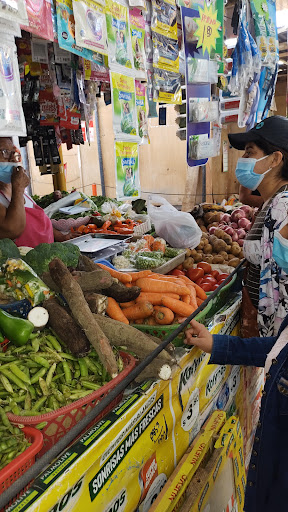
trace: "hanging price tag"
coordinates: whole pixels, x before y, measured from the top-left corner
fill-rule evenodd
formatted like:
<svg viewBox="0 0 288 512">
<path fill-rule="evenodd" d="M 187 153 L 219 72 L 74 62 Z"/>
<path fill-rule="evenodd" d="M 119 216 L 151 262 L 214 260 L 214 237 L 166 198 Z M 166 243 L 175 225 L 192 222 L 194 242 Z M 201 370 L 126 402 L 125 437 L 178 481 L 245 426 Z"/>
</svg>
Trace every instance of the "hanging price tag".
<svg viewBox="0 0 288 512">
<path fill-rule="evenodd" d="M 214 50 L 216 47 L 216 39 L 220 37 L 219 29 L 221 25 L 217 17 L 217 11 L 212 4 L 208 7 L 206 3 L 204 5 L 204 9 L 199 8 L 200 17 L 194 19 L 198 27 L 194 35 L 198 38 L 197 48 L 202 47 L 203 55 L 207 49 L 209 56 L 213 47 Z"/>
</svg>

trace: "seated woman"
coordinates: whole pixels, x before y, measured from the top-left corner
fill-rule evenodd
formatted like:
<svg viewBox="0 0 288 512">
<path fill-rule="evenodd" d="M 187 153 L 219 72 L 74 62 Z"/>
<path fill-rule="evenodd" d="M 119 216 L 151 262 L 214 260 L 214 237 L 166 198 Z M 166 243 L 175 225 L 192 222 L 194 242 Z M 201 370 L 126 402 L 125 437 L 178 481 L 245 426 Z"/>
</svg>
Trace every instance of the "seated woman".
<svg viewBox="0 0 288 512">
<path fill-rule="evenodd" d="M 71 238 L 70 234 L 64 235 L 53 227 L 51 221 L 44 212 L 32 199 L 29 195 L 25 193 L 25 189 L 29 184 L 29 178 L 24 169 L 20 165 L 16 166 L 21 160 L 21 155 L 19 150 L 14 145 L 10 137 L 0 137 L 0 238 L 9 238 L 13 240 L 17 246 L 23 246 L 34 247 L 42 243 L 51 243 L 55 241 L 62 242 Z"/>
</svg>

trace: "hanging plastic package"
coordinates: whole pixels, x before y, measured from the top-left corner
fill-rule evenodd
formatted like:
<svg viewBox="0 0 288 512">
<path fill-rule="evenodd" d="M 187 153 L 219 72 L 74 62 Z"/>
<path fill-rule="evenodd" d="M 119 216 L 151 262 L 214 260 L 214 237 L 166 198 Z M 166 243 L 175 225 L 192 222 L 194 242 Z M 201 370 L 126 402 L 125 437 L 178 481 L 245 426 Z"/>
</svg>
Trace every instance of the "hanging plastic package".
<svg viewBox="0 0 288 512">
<path fill-rule="evenodd" d="M 133 60 L 129 27 L 128 11 L 128 7 L 112 0 L 107 0 L 106 5 L 107 39 L 108 37 L 108 48 L 109 68 L 117 70 L 121 65 L 121 69 L 132 70 L 133 64 Z"/>
<path fill-rule="evenodd" d="M 139 167 L 138 144 L 131 142 L 125 142 L 115 141 L 115 164 L 116 186 L 116 192 L 117 200 L 138 199 L 141 194 L 140 186 Z"/>
<path fill-rule="evenodd" d="M 154 73 L 153 66 L 152 64 L 147 64 L 147 90 L 148 110 L 148 118 L 157 118 L 158 116 L 156 105 L 156 104 L 153 100 L 153 77 Z"/>
<path fill-rule="evenodd" d="M 110 83 L 109 69 L 106 67 L 104 63 L 100 64 L 92 62 L 86 59 L 83 59 L 84 79 L 86 80 L 99 81 L 101 82 Z"/>
<path fill-rule="evenodd" d="M 14 21 L 19 24 L 26 26 L 28 25 L 28 18 L 25 1 L 23 0 L 0 0 L 0 17 L 9 20 Z"/>
<path fill-rule="evenodd" d="M 179 248 L 189 248 L 193 249 L 199 245 L 202 236 L 202 232 L 195 220 L 189 213 L 179 211 L 175 208 L 164 198 L 154 194 L 148 196 L 147 207 L 147 211 L 155 228 L 155 230 L 158 236 L 165 239 L 172 247 Z"/>
<path fill-rule="evenodd" d="M 152 33 L 151 29 L 152 13 L 152 6 L 151 1 L 147 1 L 147 10 L 145 14 L 145 48 L 146 60 L 147 64 L 151 63 L 152 65 L 153 61 L 153 50 Z"/>
<path fill-rule="evenodd" d="M 0 17 L 0 32 L 1 36 L 2 36 L 6 34 L 15 37 L 21 37 L 21 30 L 19 24 L 14 21 L 4 19 Z"/>
<path fill-rule="evenodd" d="M 59 46 L 63 49 L 89 60 L 97 63 L 102 62 L 102 55 L 95 51 L 94 52 L 85 48 L 76 45 L 75 34 L 75 21 L 74 17 L 72 4 L 72 0 L 57 0 L 57 18 L 58 40 Z"/>
<path fill-rule="evenodd" d="M 111 72 L 112 97 L 113 111 L 113 125 L 115 137 L 122 140 L 139 141 L 138 133 L 138 129 L 135 92 L 135 81 L 133 77 L 123 75 L 115 72 Z"/>
<path fill-rule="evenodd" d="M 208 122 L 214 122 L 218 120 L 219 114 L 219 106 L 218 101 L 211 101 L 200 98 L 189 98 L 189 122 L 197 123 Z"/>
<path fill-rule="evenodd" d="M 189 138 L 189 157 L 194 160 L 200 160 L 216 156 L 217 149 L 214 142 L 216 142 L 212 138 L 208 138 L 208 134 L 201 134 L 199 135 L 191 135 Z"/>
<path fill-rule="evenodd" d="M 174 73 L 170 71 L 154 68 L 153 81 L 153 101 L 166 103 L 173 104 L 182 104 L 181 83 L 181 77 L 180 73 Z"/>
<path fill-rule="evenodd" d="M 158 68 L 172 71 L 179 72 L 179 55 L 178 40 L 173 39 L 162 35 L 154 31 L 152 36 L 153 42 L 153 65 Z"/>
<path fill-rule="evenodd" d="M 136 100 L 136 104 L 138 124 L 139 137 L 141 138 L 141 144 L 146 144 L 150 143 L 148 131 L 148 124 L 146 106 L 146 89 L 145 84 L 143 84 L 139 81 L 135 79 Z"/>
<path fill-rule="evenodd" d="M 54 34 L 50 0 L 26 0 L 26 7 L 28 16 L 29 26 L 23 28 L 27 31 L 35 35 L 43 38 L 49 40 L 54 40 Z"/>
<path fill-rule="evenodd" d="M 145 70 L 146 58 L 144 46 L 145 36 L 145 20 L 142 14 L 140 9 L 136 8 L 129 11 L 130 28 L 131 36 L 133 58 L 136 78 L 142 79 L 146 79 L 146 72 Z"/>
<path fill-rule="evenodd" d="M 147 7 L 147 5 L 146 0 L 129 0 L 129 7 L 131 8 L 135 8 L 135 7 L 143 10 L 146 11 Z"/>
<path fill-rule="evenodd" d="M 240 94 L 239 74 L 238 71 L 238 49 L 237 44 L 232 54 L 232 63 L 233 61 L 231 75 L 229 83 L 228 88 L 232 95 L 236 96 Z"/>
<path fill-rule="evenodd" d="M 191 55 L 187 58 L 187 79 L 188 83 L 209 83 L 213 84 L 218 82 L 218 63 L 215 61 L 204 59 L 193 58 Z"/>
<path fill-rule="evenodd" d="M 22 106 L 20 80 L 16 46 L 13 41 L 5 42 L 4 40 L 0 42 L 0 98 L 0 136 L 26 136 L 26 126 Z"/>
<path fill-rule="evenodd" d="M 164 35 L 172 38 L 177 40 L 177 13 L 175 0 L 152 0 L 152 19 L 151 26 L 152 30 Z"/>
<path fill-rule="evenodd" d="M 107 44 L 107 33 L 106 24 L 105 7 L 91 0 L 73 0 L 73 9 L 75 20 L 75 32 L 76 44 L 81 47 L 87 48 L 93 52 L 96 51 L 107 56 L 108 51 Z"/>
</svg>

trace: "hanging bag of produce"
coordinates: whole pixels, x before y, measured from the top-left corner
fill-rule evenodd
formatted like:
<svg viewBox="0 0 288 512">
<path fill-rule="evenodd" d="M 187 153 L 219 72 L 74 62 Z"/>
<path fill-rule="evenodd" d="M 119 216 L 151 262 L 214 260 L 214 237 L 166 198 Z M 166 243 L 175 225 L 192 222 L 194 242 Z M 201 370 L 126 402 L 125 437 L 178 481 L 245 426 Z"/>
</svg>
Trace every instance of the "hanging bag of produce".
<svg viewBox="0 0 288 512">
<path fill-rule="evenodd" d="M 180 248 L 189 248 L 193 249 L 199 245 L 202 234 L 201 230 L 194 219 L 189 213 L 179 211 L 175 208 L 163 197 L 156 195 L 148 195 L 147 210 L 158 236 L 165 239 L 171 247 Z"/>
</svg>

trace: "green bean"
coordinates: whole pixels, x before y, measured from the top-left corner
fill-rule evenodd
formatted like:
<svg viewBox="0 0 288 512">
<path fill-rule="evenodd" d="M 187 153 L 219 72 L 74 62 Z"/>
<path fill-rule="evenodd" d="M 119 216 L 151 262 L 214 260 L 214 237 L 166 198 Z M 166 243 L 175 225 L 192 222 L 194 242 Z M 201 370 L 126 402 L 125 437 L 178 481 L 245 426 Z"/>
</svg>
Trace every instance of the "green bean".
<svg viewBox="0 0 288 512">
<path fill-rule="evenodd" d="M 88 357 L 86 357 L 84 358 L 89 370 L 91 370 L 95 375 L 95 373 L 101 375 L 102 375 L 102 369 L 100 365 L 99 364 L 100 368 L 97 366 L 96 361 L 95 363 Z"/>
<path fill-rule="evenodd" d="M 28 390 L 31 396 L 31 399 L 36 399 L 36 393 L 34 388 L 31 384 L 29 387 L 28 385 Z"/>
<path fill-rule="evenodd" d="M 65 361 L 63 361 L 62 364 L 65 376 L 65 380 L 67 384 L 71 383 L 72 379 L 71 371 L 69 367 L 67 362 Z"/>
<path fill-rule="evenodd" d="M 39 381 L 39 385 L 44 396 L 48 396 L 49 394 L 48 385 L 47 387 L 46 381 L 42 378 L 40 376 Z"/>
<path fill-rule="evenodd" d="M 43 343 L 44 341 L 44 347 L 42 348 L 49 349 L 54 349 L 53 345 L 45 338 L 44 337 Z"/>
<path fill-rule="evenodd" d="M 25 400 L 25 396 L 27 395 L 13 395 L 12 398 L 14 402 L 19 403 L 24 402 Z"/>
<path fill-rule="evenodd" d="M 38 382 L 40 377 L 44 377 L 45 373 L 46 375 L 47 370 L 46 368 L 42 368 L 36 373 L 35 373 L 31 379 L 31 384 L 36 384 L 34 383 Z"/>
<path fill-rule="evenodd" d="M 29 392 L 28 391 L 25 397 L 24 409 L 26 410 L 30 410 L 32 406 L 31 401 L 31 396 Z"/>
<path fill-rule="evenodd" d="M 43 406 L 47 399 L 47 396 L 43 396 L 37 400 L 34 405 L 32 410 L 36 411 L 35 412 L 39 411 L 39 409 Z"/>
<path fill-rule="evenodd" d="M 59 354 L 62 358 L 73 361 L 77 361 L 77 358 L 74 356 L 73 355 L 62 352 L 59 353 Z"/>
<path fill-rule="evenodd" d="M 55 380 L 56 381 L 60 379 L 64 376 L 64 373 L 60 373 L 62 374 L 55 375 L 52 379 L 52 384 Z"/>
<path fill-rule="evenodd" d="M 38 352 L 40 347 L 40 343 L 38 338 L 34 338 L 36 339 L 32 339 L 31 344 L 34 352 Z"/>
<path fill-rule="evenodd" d="M 88 376 L 88 367 L 84 358 L 79 358 L 78 360 L 81 376 L 84 377 Z"/>
<path fill-rule="evenodd" d="M 77 400 L 86 396 L 91 393 L 90 389 L 89 391 L 73 391 L 75 392 L 71 393 L 70 398 L 72 400 Z"/>
<path fill-rule="evenodd" d="M 3 353 L 1 353 L 0 356 L 0 361 L 11 362 L 16 361 L 16 358 L 13 356 L 6 355 Z"/>
<path fill-rule="evenodd" d="M 17 376 L 7 369 L 5 368 L 0 367 L 0 372 L 4 374 L 9 380 L 13 382 L 21 389 L 27 390 L 27 387 L 22 380 L 20 380 Z"/>
<path fill-rule="evenodd" d="M 36 429 L 41 430 L 48 424 L 47 422 L 43 422 L 38 424 L 35 426 Z"/>
<path fill-rule="evenodd" d="M 21 370 L 13 363 L 11 363 L 10 367 L 12 373 L 22 381 L 28 384 L 31 384 L 30 378 Z"/>
<path fill-rule="evenodd" d="M 62 385 L 61 386 L 61 390 L 65 398 L 68 398 L 70 395 L 71 391 L 69 387 L 65 384 L 64 384 Z"/>
<path fill-rule="evenodd" d="M 13 414 L 18 415 L 20 414 L 20 409 L 16 402 L 14 401 L 13 400 L 10 404 L 10 407 Z"/>
<path fill-rule="evenodd" d="M 11 431 L 11 428 L 13 428 L 4 410 L 3 410 L 1 406 L 0 407 L 0 417 L 3 424 L 5 426 Z"/>
<path fill-rule="evenodd" d="M 52 378 L 57 366 L 56 363 L 54 363 L 49 370 L 46 378 L 46 385 L 49 387 L 52 381 Z"/>
<path fill-rule="evenodd" d="M 95 390 L 99 390 L 97 389 L 101 388 L 101 385 L 91 382 L 82 380 L 82 385 L 88 389 Z"/>
<path fill-rule="evenodd" d="M 74 377 L 75 379 L 79 379 L 79 378 L 81 374 L 80 370 L 76 370 L 74 373 Z"/>
<path fill-rule="evenodd" d="M 51 354 L 56 361 L 62 361 L 63 359 L 58 352 L 55 351 L 54 348 L 51 348 L 47 347 L 48 352 Z"/>
<path fill-rule="evenodd" d="M 12 386 L 8 379 L 3 375 L 0 374 L 0 380 L 2 384 L 6 391 L 10 392 L 8 393 L 13 393 L 14 391 Z"/>
<path fill-rule="evenodd" d="M 39 332 L 35 333 L 32 333 L 29 338 L 29 340 L 32 340 L 39 337 Z"/>
<path fill-rule="evenodd" d="M 48 336 L 47 334 L 46 339 L 48 339 L 53 346 L 54 348 L 57 352 L 61 352 L 62 348 L 60 343 L 58 341 L 55 336 L 49 335 Z"/>
<path fill-rule="evenodd" d="M 56 389 L 52 389 L 52 392 L 56 399 L 61 403 L 65 403 L 65 398 L 63 394 L 62 394 L 60 390 Z"/>
<path fill-rule="evenodd" d="M 43 357 L 39 355 L 32 355 L 34 354 L 30 355 L 31 359 L 35 361 L 35 362 L 41 366 L 42 366 L 48 369 L 50 368 L 50 365 L 48 361 Z"/>
<path fill-rule="evenodd" d="M 23 410 L 20 412 L 20 416 L 26 416 L 24 417 L 29 416 L 27 417 L 31 416 L 35 416 L 40 415 L 42 414 L 38 411 L 32 410 Z"/>
</svg>

